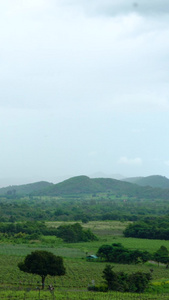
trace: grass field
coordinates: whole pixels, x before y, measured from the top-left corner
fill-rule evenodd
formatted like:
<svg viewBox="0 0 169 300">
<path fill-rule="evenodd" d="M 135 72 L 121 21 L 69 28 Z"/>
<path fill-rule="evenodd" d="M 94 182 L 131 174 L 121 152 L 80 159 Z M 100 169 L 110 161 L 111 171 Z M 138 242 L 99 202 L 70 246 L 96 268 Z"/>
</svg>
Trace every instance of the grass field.
<svg viewBox="0 0 169 300">
<path fill-rule="evenodd" d="M 80 291 L 65 291 L 55 290 L 52 294 L 48 291 L 42 291 L 36 290 L 38 291 L 6 291 L 0 292 L 0 299 L 6 300 L 8 299 L 12 300 L 16 299 L 21 300 L 54 300 L 169 300 L 168 295 L 161 295 L 141 294 L 137 294 L 125 293 L 127 294 L 117 292 L 101 293 L 88 292 Z"/>
<path fill-rule="evenodd" d="M 169 241 L 150 240 L 146 240 L 130 238 L 123 238 L 122 233 L 127 223 L 112 222 L 90 222 L 84 225 L 89 228 L 94 232 L 98 234 L 99 240 L 94 242 L 70 244 L 63 243 L 61 240 L 54 237 L 48 237 L 36 242 L 28 244 L 18 244 L 0 243 L 0 299 L 85 299 L 90 300 L 101 299 L 169 299 L 169 293 L 165 294 L 160 294 L 160 298 L 157 294 L 142 295 L 114 293 L 95 293 L 87 291 L 87 287 L 94 281 L 96 285 L 103 283 L 102 272 L 106 264 L 102 262 L 89 262 L 85 260 L 86 254 L 95 254 L 100 246 L 104 244 L 111 244 L 114 242 L 122 243 L 126 247 L 133 249 L 147 250 L 152 253 L 159 249 L 162 244 L 169 249 Z M 64 259 L 64 263 L 66 268 L 66 275 L 62 277 L 52 277 L 48 276 L 46 279 L 46 287 L 51 283 L 55 288 L 53 296 L 48 290 L 42 291 L 38 290 L 41 284 L 39 276 L 25 273 L 20 271 L 17 266 L 18 262 L 22 261 L 26 255 L 37 249 L 46 250 L 52 252 L 57 255 L 61 255 Z M 149 272 L 150 268 L 154 268 L 153 276 L 153 280 L 157 286 L 160 281 L 166 282 L 169 278 L 169 270 L 162 265 L 159 267 L 155 264 L 146 263 L 145 265 L 130 265 L 114 264 L 114 271 L 134 272 L 138 271 Z M 62 223 L 52 223 L 53 226 L 57 226 Z"/>
</svg>

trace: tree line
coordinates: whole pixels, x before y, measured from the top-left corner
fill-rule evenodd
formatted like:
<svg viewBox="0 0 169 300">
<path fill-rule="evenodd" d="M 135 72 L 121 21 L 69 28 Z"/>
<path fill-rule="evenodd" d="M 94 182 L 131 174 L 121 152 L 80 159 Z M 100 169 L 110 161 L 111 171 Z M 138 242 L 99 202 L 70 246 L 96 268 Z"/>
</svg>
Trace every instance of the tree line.
<svg viewBox="0 0 169 300">
<path fill-rule="evenodd" d="M 148 251 L 132 250 L 129 249 L 124 247 L 121 243 L 114 243 L 111 245 L 102 245 L 98 250 L 96 255 L 102 260 L 107 262 L 111 262 L 125 264 L 131 264 L 144 263 L 151 259 L 152 256 L 151 255 Z"/>
<path fill-rule="evenodd" d="M 84 242 L 97 240 L 97 238 L 92 232 L 90 229 L 85 230 L 79 223 L 64 225 L 59 226 L 58 228 L 46 226 L 45 222 L 31 222 L 9 223 L 2 223 L 1 221 L 0 226 L 0 236 L 2 239 L 2 236 L 9 237 L 21 238 L 32 239 L 38 239 L 41 235 L 48 236 L 55 236 L 62 239 L 65 242 L 69 242 L 74 243 L 82 241 Z"/>
<path fill-rule="evenodd" d="M 129 224 L 124 231 L 124 236 L 127 237 L 143 238 L 148 239 L 152 239 L 169 240 L 169 221 L 168 216 L 163 216 L 165 217 L 144 218 L 144 220 L 137 222 L 132 223 L 134 224 Z"/>
<path fill-rule="evenodd" d="M 130 196 L 115 194 L 109 192 L 105 193 L 94 193 L 90 195 L 67 195 L 63 197 L 53 197 L 33 196 L 21 198 L 18 195 L 14 200 L 12 197 L 6 198 L 6 196 L 0 197 L 0 222 L 30 221 L 80 221 L 84 222 L 102 220 L 134 221 L 140 221 L 147 217 L 161 216 L 169 214 L 169 201 L 164 199 L 152 199 L 140 198 L 137 194 L 135 196 Z"/>
<path fill-rule="evenodd" d="M 151 260 L 158 263 L 158 266 L 160 262 L 161 263 L 166 265 L 167 269 L 169 265 L 169 253 L 168 249 L 164 246 L 162 245 L 157 251 L 153 253 L 149 253 L 148 251 L 142 251 L 137 249 L 135 250 L 129 249 L 125 247 L 120 243 L 114 243 L 111 245 L 102 245 L 98 250 L 96 255 L 98 256 L 99 260 L 100 261 L 117 263 L 122 264 L 134 264 L 145 263 Z"/>
</svg>

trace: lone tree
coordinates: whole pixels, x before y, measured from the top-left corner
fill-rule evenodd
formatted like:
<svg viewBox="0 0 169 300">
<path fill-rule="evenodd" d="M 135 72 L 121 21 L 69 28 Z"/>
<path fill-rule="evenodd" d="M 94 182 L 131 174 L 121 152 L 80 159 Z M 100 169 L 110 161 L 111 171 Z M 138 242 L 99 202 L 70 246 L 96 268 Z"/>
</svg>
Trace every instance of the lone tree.
<svg viewBox="0 0 169 300">
<path fill-rule="evenodd" d="M 20 262 L 18 265 L 19 269 L 24 272 L 40 275 L 42 279 L 42 289 L 44 289 L 45 279 L 47 275 L 56 276 L 60 276 L 65 275 L 65 268 L 63 264 L 63 258 L 59 256 L 55 256 L 53 253 L 46 251 L 35 251 L 30 254 L 26 256 L 24 262 Z"/>
</svg>

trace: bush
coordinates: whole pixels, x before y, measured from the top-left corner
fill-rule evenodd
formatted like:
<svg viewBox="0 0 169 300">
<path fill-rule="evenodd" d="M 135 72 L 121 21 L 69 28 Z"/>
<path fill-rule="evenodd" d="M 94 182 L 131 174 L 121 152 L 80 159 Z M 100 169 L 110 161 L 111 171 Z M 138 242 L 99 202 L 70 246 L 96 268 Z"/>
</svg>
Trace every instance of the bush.
<svg viewBox="0 0 169 300">
<path fill-rule="evenodd" d="M 102 276 L 105 280 L 109 290 L 124 292 L 130 292 L 141 293 L 145 291 L 145 290 L 148 286 L 151 279 L 151 274 L 149 273 L 138 272 L 127 275 L 129 274 L 122 272 L 114 272 L 112 269 L 114 268 L 110 265 L 107 265 L 103 271 L 103 276 Z"/>
<path fill-rule="evenodd" d="M 90 286 L 88 287 L 88 291 L 103 292 L 107 292 L 108 290 L 108 286 L 106 285 L 100 285 L 98 286 Z"/>
<path fill-rule="evenodd" d="M 128 280 L 127 278 L 129 290 L 127 291 L 132 292 L 141 293 L 145 291 L 145 290 L 148 286 L 149 282 L 151 279 L 151 274 L 149 273 L 136 272 L 128 276 Z"/>
<path fill-rule="evenodd" d="M 58 227 L 57 229 L 56 236 L 63 239 L 65 243 L 66 242 L 74 243 L 82 241 L 85 242 L 97 240 L 97 237 L 92 233 L 90 229 L 86 230 L 83 230 L 82 226 L 78 223 L 76 223 L 72 225 L 63 225 Z"/>
<path fill-rule="evenodd" d="M 150 260 L 151 256 L 147 251 L 134 250 L 130 250 L 126 248 L 119 243 L 115 243 L 111 245 L 103 245 L 98 249 L 97 256 L 104 260 L 108 262 L 113 262 L 118 263 L 129 264 L 134 263 L 136 264 L 140 262 L 144 263 L 149 260 Z"/>
</svg>

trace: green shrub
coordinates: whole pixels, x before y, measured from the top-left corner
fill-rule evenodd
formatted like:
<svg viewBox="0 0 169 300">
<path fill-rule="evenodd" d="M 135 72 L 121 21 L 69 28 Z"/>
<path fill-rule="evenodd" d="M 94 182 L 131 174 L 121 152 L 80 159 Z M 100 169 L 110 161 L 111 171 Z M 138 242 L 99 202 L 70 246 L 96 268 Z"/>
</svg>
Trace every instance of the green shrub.
<svg viewBox="0 0 169 300">
<path fill-rule="evenodd" d="M 63 242 L 74 243 L 82 241 L 85 242 L 98 240 L 97 239 L 97 237 L 92 233 L 90 229 L 86 230 L 85 231 L 79 223 L 76 223 L 72 225 L 63 225 L 58 227 L 57 229 L 56 236 L 63 239 L 65 241 Z"/>
<path fill-rule="evenodd" d="M 108 290 L 108 286 L 106 285 L 99 285 L 97 286 L 90 286 L 88 287 L 88 291 L 103 292 L 107 292 Z"/>
<path fill-rule="evenodd" d="M 140 262 L 144 263 L 149 260 L 151 259 L 151 254 L 146 251 L 134 250 L 130 250 L 124 247 L 122 244 L 118 243 L 114 243 L 111 245 L 103 245 L 99 248 L 97 252 L 97 256 L 104 260 L 108 262 L 113 262 L 118 263 L 129 264 L 134 263 L 136 264 Z"/>
<path fill-rule="evenodd" d="M 148 286 L 151 279 L 151 274 L 149 273 L 138 272 L 130 274 L 129 274 L 122 272 L 114 272 L 112 269 L 114 268 L 110 265 L 107 265 L 103 271 L 103 276 L 102 276 L 105 280 L 109 290 L 117 291 L 122 292 L 130 292 L 141 293 L 145 291 L 145 290 Z"/>
</svg>

